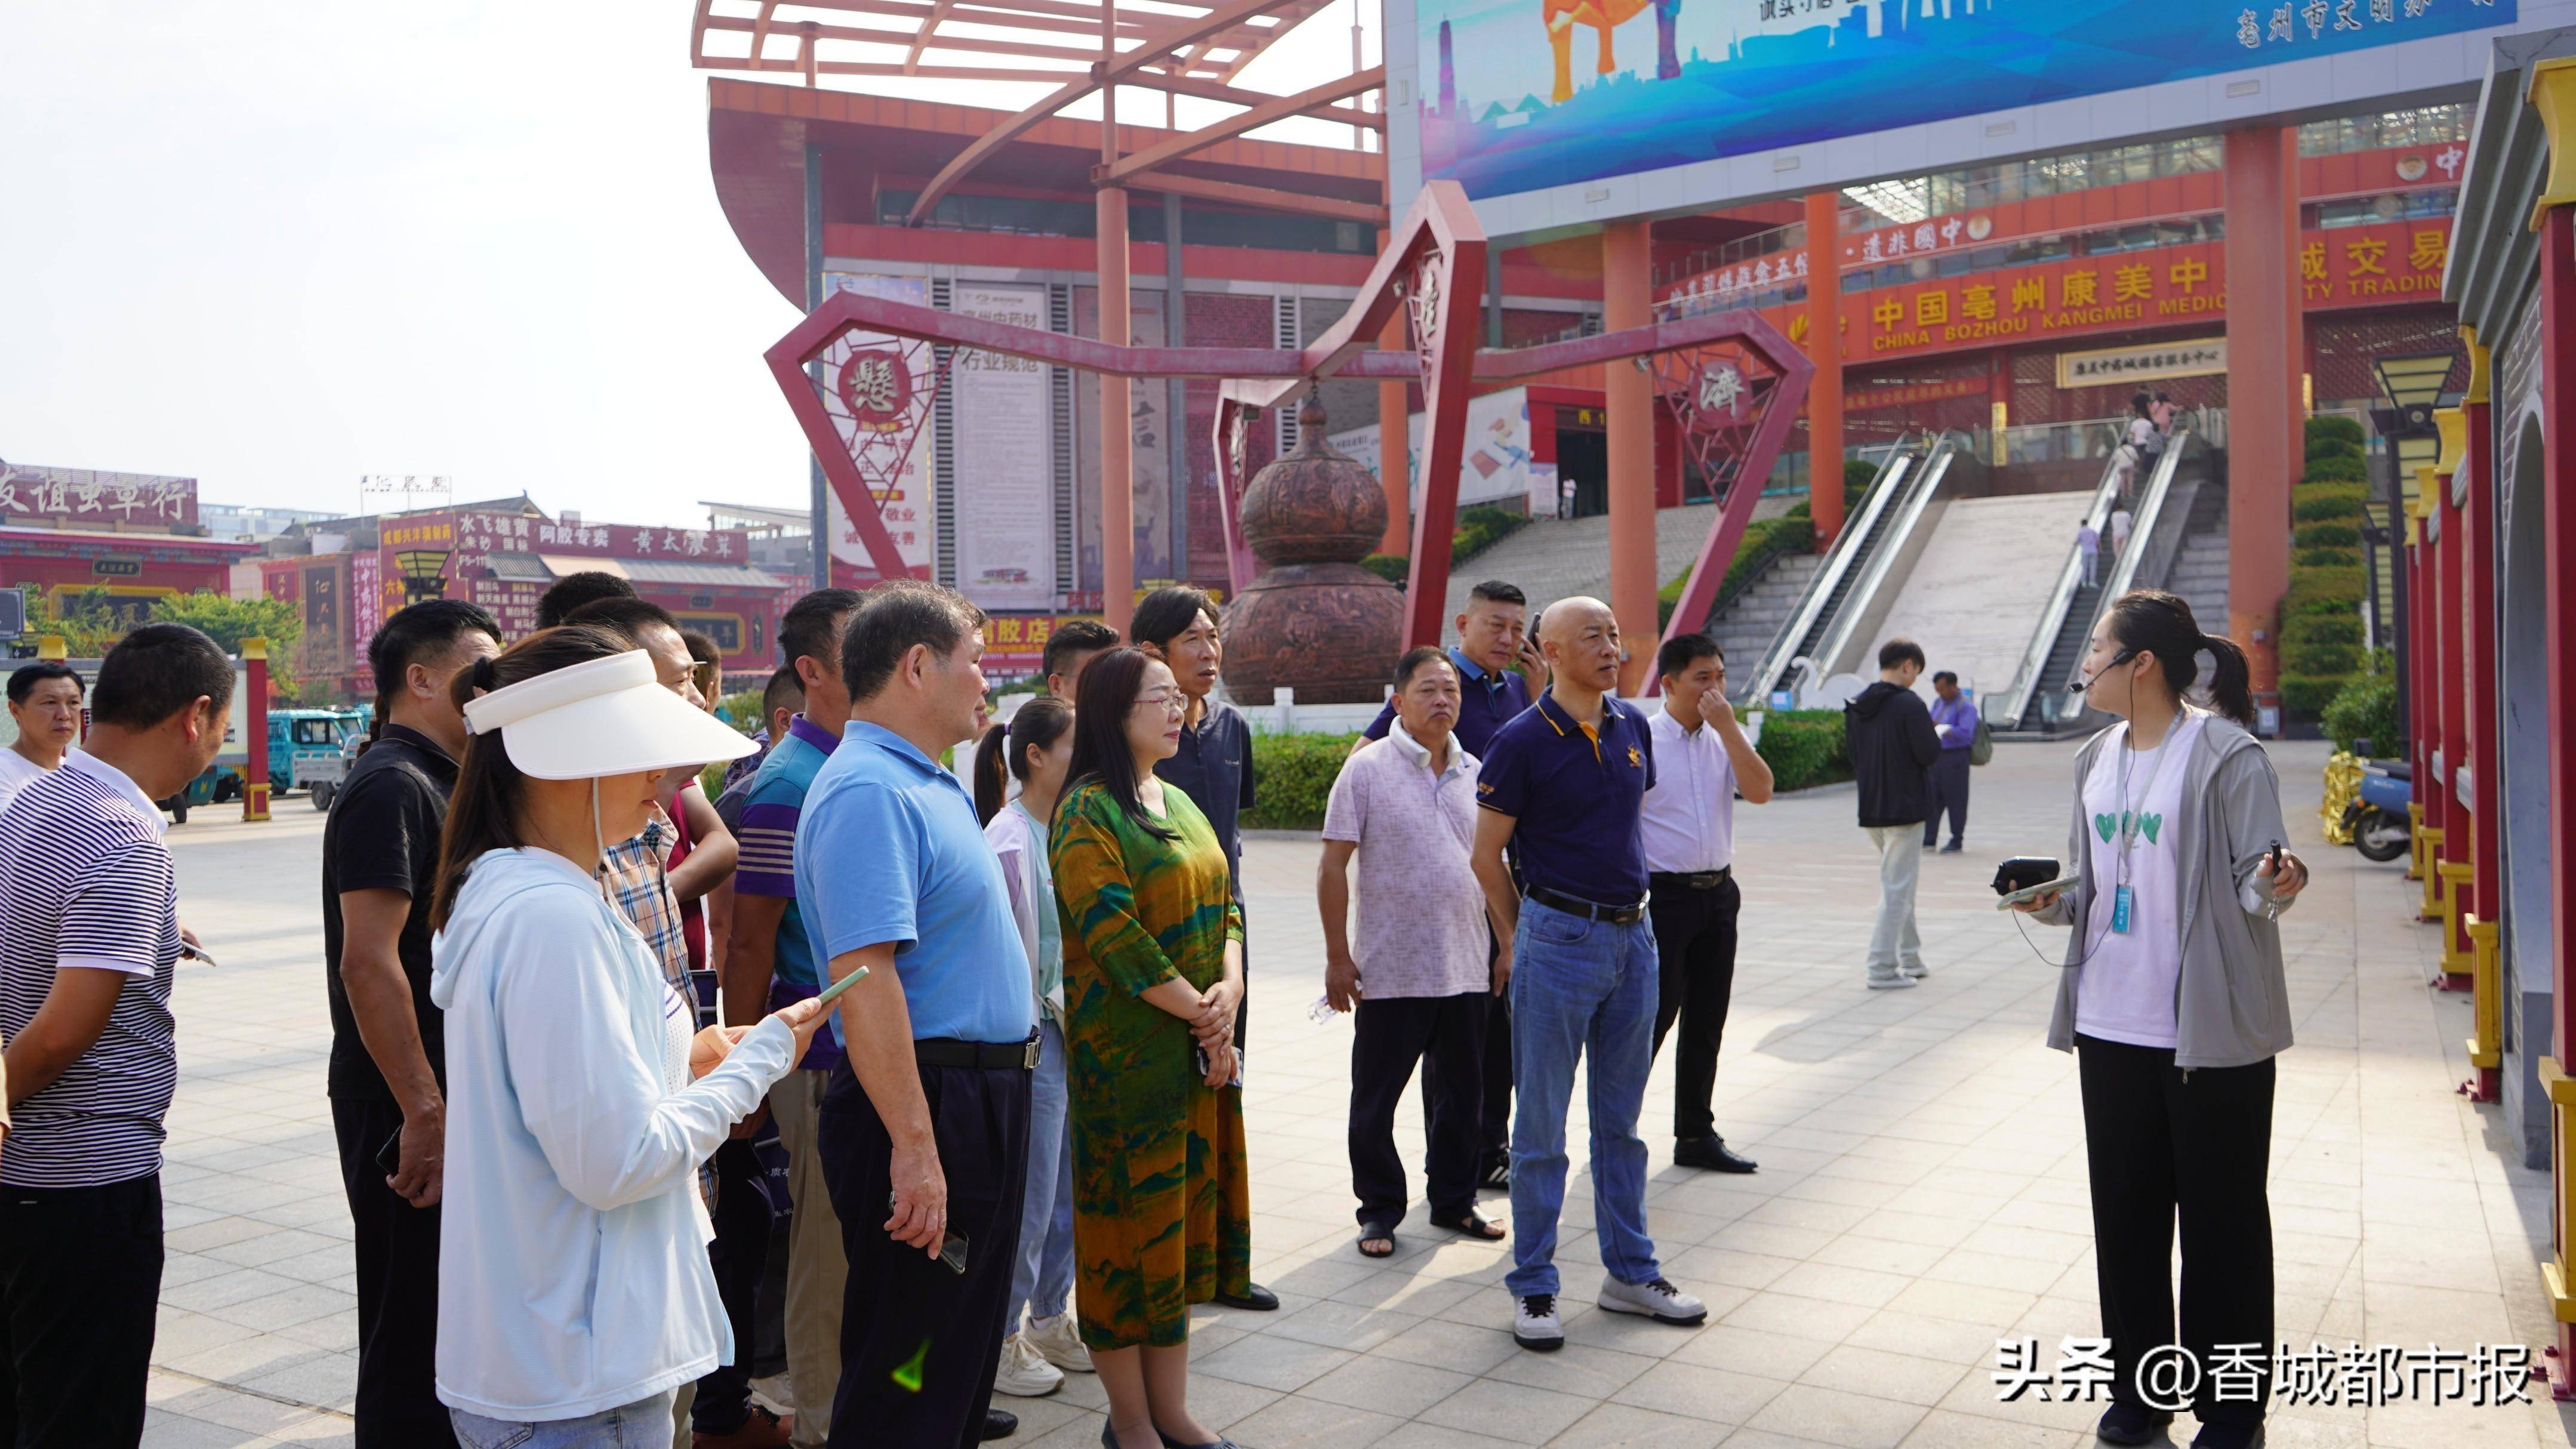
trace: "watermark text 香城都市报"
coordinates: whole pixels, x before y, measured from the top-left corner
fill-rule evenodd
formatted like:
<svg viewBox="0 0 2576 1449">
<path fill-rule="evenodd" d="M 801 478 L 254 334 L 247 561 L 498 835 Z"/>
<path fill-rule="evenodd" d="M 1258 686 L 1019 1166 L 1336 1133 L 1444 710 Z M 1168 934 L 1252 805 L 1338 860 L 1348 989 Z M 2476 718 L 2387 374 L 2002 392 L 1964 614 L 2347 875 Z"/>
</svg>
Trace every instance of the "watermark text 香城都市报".
<svg viewBox="0 0 2576 1449">
<path fill-rule="evenodd" d="M 2404 1402 L 2490 1406 L 2529 1401 L 2528 1384 L 2533 1375 L 2530 1349 L 2524 1344 L 2478 1345 L 2468 1349 L 2349 1344 L 2340 1347 L 2319 1342 L 2305 1347 L 2252 1343 L 2215 1346 L 2206 1361 L 2178 1344 L 2158 1344 L 2141 1357 L 2136 1372 L 2145 1407 L 2176 1413 L 2197 1402 L 2205 1382 L 2216 1402 L 2257 1402 L 2275 1396 L 2288 1405 L 2369 1407 Z M 1998 1339 L 1994 1380 L 1999 1401 L 2106 1402 L 2112 1399 L 2116 1372 L 2108 1338 L 2061 1338 L 2054 1363 L 2045 1358 L 2035 1337 Z"/>
</svg>

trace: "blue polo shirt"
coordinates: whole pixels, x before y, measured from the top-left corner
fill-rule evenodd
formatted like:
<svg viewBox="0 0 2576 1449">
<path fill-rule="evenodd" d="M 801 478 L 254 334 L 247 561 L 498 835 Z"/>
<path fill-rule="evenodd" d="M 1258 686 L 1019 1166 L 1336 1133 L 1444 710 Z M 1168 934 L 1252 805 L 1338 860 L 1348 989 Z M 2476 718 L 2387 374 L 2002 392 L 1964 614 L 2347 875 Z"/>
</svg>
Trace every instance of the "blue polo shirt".
<svg viewBox="0 0 2576 1449">
<path fill-rule="evenodd" d="M 1551 889 L 1598 905 L 1625 906 L 1644 901 L 1649 889 L 1640 828 L 1642 798 L 1655 782 L 1652 739 L 1642 714 L 1606 696 L 1599 731 L 1576 721 L 1556 702 L 1552 690 L 1542 694 L 1535 705 L 1496 729 L 1480 759 L 1478 804 L 1517 821 L 1514 833 L 1522 878 L 1528 887 Z"/>
<path fill-rule="evenodd" d="M 1506 722 L 1530 708 L 1528 680 L 1516 670 L 1488 670 L 1470 660 L 1454 645 L 1445 652 L 1460 677 L 1462 694 L 1459 716 L 1452 732 L 1469 753 L 1483 760 L 1493 734 Z M 1397 717 L 1391 698 L 1364 733 L 1371 740 L 1385 738 Z"/>
<path fill-rule="evenodd" d="M 949 1038 L 982 1043 L 1020 1042 L 1035 1029 L 1028 963 L 997 858 L 984 839 L 972 803 L 955 777 L 898 735 L 872 723 L 854 720 L 806 793 L 794 845 L 796 892 L 816 963 L 865 947 L 891 941 L 915 1040 Z"/>
<path fill-rule="evenodd" d="M 773 980 L 767 1004 L 774 1010 L 819 993 L 827 974 L 818 967 L 798 900 L 795 845 L 805 799 L 819 771 L 841 742 L 839 735 L 813 724 L 799 713 L 748 779 L 727 789 L 717 808 L 722 817 L 730 800 L 735 812 L 726 822 L 738 841 L 739 854 L 734 883 L 737 894 L 778 898 L 786 902 L 774 943 Z M 828 1072 L 843 1060 L 837 1017 L 817 1034 L 799 1066 Z"/>
</svg>

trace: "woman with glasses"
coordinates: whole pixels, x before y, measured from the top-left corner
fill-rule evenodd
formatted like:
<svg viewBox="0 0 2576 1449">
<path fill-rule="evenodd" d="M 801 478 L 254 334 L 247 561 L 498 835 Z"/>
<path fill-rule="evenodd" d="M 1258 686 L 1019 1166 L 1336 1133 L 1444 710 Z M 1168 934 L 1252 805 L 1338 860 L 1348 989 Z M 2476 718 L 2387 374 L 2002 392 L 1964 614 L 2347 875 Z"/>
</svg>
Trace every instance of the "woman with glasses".
<svg viewBox="0 0 2576 1449">
<path fill-rule="evenodd" d="M 1234 1021 L 1242 1000 L 1242 915 L 1231 899 L 1229 864 L 1208 821 L 1184 792 L 1155 778 L 1154 765 L 1176 754 L 1187 701 L 1168 666 L 1133 648 L 1114 649 L 1089 662 L 1078 687 L 1069 785 L 1057 806 L 1049 851 L 1063 934 L 1079 1331 L 1109 1399 L 1108 1449 L 1230 1446 L 1191 1415 L 1186 1402 L 1189 1306 L 1249 1287 L 1249 1198 Z"/>
</svg>

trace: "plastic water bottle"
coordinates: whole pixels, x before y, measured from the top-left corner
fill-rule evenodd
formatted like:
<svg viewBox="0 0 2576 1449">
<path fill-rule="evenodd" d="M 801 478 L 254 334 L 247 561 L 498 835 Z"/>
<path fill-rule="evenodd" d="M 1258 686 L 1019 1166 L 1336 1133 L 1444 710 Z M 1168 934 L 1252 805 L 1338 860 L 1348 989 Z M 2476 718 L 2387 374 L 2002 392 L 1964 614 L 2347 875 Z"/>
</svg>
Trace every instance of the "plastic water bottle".
<svg viewBox="0 0 2576 1449">
<path fill-rule="evenodd" d="M 1318 1026 L 1327 1024 L 1340 1014 L 1332 1004 L 1329 996 L 1319 996 L 1308 1010 L 1309 1021 Z"/>
</svg>

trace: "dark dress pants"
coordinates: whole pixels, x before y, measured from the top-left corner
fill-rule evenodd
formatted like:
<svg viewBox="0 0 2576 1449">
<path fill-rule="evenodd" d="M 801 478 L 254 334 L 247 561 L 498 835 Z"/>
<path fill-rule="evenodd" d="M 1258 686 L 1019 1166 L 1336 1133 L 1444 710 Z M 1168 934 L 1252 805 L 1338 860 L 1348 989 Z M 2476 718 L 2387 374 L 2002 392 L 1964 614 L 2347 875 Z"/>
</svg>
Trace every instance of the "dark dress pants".
<svg viewBox="0 0 2576 1449">
<path fill-rule="evenodd" d="M 2111 1340 L 2116 1399 L 2145 1403 L 2134 1375 L 2149 1349 L 2179 1342 L 2203 1369 L 2193 1411 L 2202 1422 L 2258 1424 L 2270 1386 L 2270 1352 L 2274 1339 L 2273 1256 L 2266 1182 L 2276 1071 L 2274 1058 L 2239 1067 L 2178 1070 L 2174 1050 L 2111 1042 L 2078 1034 L 2077 1042 L 2104 1335 Z M 2244 1357 L 2258 1367 L 2252 1401 L 2218 1401 L 2210 1370 L 2219 1345 L 2249 1345 Z M 2177 1216 L 2182 1250 L 2180 1336 L 2177 1340 L 2171 1271 Z"/>
<path fill-rule="evenodd" d="M 767 1265 L 773 1210 L 762 1184 L 766 1173 L 752 1141 L 745 1139 L 723 1142 L 713 1160 L 717 1176 L 710 1261 L 733 1340 L 733 1358 L 700 1378 L 690 1409 L 692 1429 L 718 1436 L 739 1430 L 751 1415 L 750 1386 L 757 1346 L 759 1293 Z"/>
<path fill-rule="evenodd" d="M 1024 1066 L 999 1069 L 921 1065 L 918 1069 L 947 1191 L 948 1230 L 968 1240 L 963 1273 L 887 1234 L 891 1141 L 885 1125 L 848 1065 L 834 1071 L 820 1114 L 819 1153 L 849 1262 L 841 1336 L 842 1372 L 832 1411 L 830 1449 L 971 1449 L 980 1442 L 1004 1336 L 1004 1319 L 1016 1255 L 1027 1167 L 1031 1074 Z"/>
<path fill-rule="evenodd" d="M 441 1209 L 415 1207 L 388 1188 L 378 1153 L 401 1129 L 404 1114 L 390 1097 L 334 1095 L 330 1101 L 345 1194 L 352 1217 L 359 1343 L 354 1409 L 355 1449 L 454 1449 L 457 1444 L 447 1410 L 433 1391 Z"/>
<path fill-rule="evenodd" d="M 1392 1226 L 1405 1218 L 1409 1198 L 1405 1169 L 1394 1139 L 1394 1119 L 1402 1093 L 1420 1062 L 1425 1123 L 1428 1201 L 1435 1216 L 1462 1215 L 1475 1207 L 1486 1034 L 1492 993 L 1481 991 L 1441 997 L 1372 999 L 1363 997 L 1356 1011 L 1351 1063 L 1352 1090 L 1348 1142 L 1359 1223 Z"/>
<path fill-rule="evenodd" d="M 161 1188 L 157 1173 L 105 1186 L 65 1188 L 0 1187 L 0 1373 L 0 1443 L 16 1449 L 137 1449 L 143 1434 L 147 1383 L 164 1258 Z"/>
<path fill-rule="evenodd" d="M 1510 1164 L 1510 1115 L 1513 1079 L 1508 992 L 1491 994 L 1488 998 L 1477 1136 L 1481 1159 L 1479 1171 L 1490 1171 Z M 1499 947 L 1492 937 L 1489 922 L 1489 969 L 1499 955 Z"/>
<path fill-rule="evenodd" d="M 1737 944 L 1740 892 L 1732 875 L 1704 890 L 1665 876 L 1651 877 L 1649 911 L 1659 955 L 1658 998 L 1654 1041 L 1657 1054 L 1677 1021 L 1680 1029 L 1676 1063 L 1673 1132 L 1676 1141 L 1715 1136 L 1712 1099 L 1724 1026 L 1729 1010 Z"/>
<path fill-rule="evenodd" d="M 1924 845 L 1937 845 L 1939 827 L 1945 810 L 1949 819 L 1949 838 L 1954 842 L 1962 841 L 1967 816 L 1971 767 L 1968 749 L 1943 748 L 1939 753 L 1927 779 L 1929 808 L 1925 821 Z"/>
</svg>

